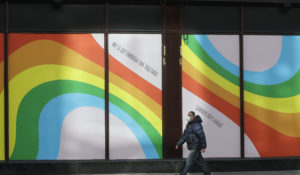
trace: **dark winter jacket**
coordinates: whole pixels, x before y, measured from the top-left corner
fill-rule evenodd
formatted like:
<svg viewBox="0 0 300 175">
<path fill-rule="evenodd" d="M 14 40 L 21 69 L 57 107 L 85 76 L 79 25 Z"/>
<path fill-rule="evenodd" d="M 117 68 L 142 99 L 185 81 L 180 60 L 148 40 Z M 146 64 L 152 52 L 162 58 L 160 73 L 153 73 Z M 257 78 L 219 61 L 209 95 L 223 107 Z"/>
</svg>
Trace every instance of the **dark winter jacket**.
<svg viewBox="0 0 300 175">
<path fill-rule="evenodd" d="M 185 129 L 180 139 L 177 143 L 177 146 L 181 146 L 185 142 L 187 142 L 187 147 L 189 150 L 196 149 L 206 149 L 207 145 L 206 143 L 206 139 L 203 128 L 202 124 L 202 119 L 197 115 L 195 119 L 187 124 Z"/>
</svg>

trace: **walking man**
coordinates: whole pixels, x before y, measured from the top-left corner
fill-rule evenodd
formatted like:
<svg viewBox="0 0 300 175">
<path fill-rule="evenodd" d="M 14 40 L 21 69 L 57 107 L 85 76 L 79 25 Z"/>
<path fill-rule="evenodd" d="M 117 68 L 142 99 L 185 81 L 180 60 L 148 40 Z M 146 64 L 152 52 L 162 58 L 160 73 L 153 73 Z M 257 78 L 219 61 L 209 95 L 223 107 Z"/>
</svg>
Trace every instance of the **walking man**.
<svg viewBox="0 0 300 175">
<path fill-rule="evenodd" d="M 204 173 L 204 174 L 209 175 L 211 174 L 209 170 L 207 165 L 202 156 L 202 153 L 204 153 L 207 146 L 206 142 L 206 138 L 203 129 L 202 123 L 202 119 L 192 111 L 191 110 L 188 114 L 188 123 L 180 139 L 177 143 L 176 148 L 177 150 L 185 142 L 187 142 L 187 147 L 190 151 L 185 165 L 180 175 L 186 175 L 195 162 L 201 167 Z"/>
</svg>

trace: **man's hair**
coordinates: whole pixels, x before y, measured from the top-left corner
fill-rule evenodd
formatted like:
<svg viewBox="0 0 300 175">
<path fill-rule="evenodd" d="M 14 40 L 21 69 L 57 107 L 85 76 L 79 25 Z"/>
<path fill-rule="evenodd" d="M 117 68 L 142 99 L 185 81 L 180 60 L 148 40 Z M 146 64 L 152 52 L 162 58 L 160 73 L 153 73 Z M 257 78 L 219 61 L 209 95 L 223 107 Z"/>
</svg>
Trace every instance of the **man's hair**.
<svg viewBox="0 0 300 175">
<path fill-rule="evenodd" d="M 193 111 L 188 112 L 190 113 L 194 116 L 195 116 L 195 112 Z"/>
</svg>

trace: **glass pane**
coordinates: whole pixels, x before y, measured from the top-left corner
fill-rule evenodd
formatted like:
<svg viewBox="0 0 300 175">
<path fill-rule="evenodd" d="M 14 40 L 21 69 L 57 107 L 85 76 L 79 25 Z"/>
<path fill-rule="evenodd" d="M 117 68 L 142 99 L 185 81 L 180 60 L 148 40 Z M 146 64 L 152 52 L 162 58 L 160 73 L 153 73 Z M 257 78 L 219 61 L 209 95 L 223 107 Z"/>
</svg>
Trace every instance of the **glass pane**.
<svg viewBox="0 0 300 175">
<path fill-rule="evenodd" d="M 291 7 L 293 8 L 284 7 L 284 5 L 280 6 L 265 6 L 249 5 L 245 6 L 244 7 L 244 32 L 257 32 L 266 34 L 267 33 L 285 33 L 289 32 L 298 33 L 300 29 L 300 25 L 297 18 L 300 14 L 300 8 L 295 6 Z"/>
<path fill-rule="evenodd" d="M 43 32 L 48 31 L 54 32 L 77 31 L 82 33 L 83 31 L 88 32 L 94 31 L 95 32 L 103 32 L 105 28 L 104 5 L 102 4 L 88 4 L 78 3 L 80 4 L 65 3 L 60 7 L 55 7 L 54 4 L 48 3 L 10 3 L 9 6 L 9 23 L 8 23 L 10 31 L 36 31 Z"/>
<path fill-rule="evenodd" d="M 203 4 L 198 6 L 196 5 L 185 5 L 181 7 L 182 19 L 182 29 L 185 31 L 194 32 L 192 31 L 199 32 L 239 32 L 240 28 L 240 6 L 235 6 L 215 5 L 217 4 L 211 5 L 205 5 Z"/>
<path fill-rule="evenodd" d="M 244 49 L 245 69 L 244 73 L 245 87 L 245 133 L 250 139 L 245 145 L 245 155 L 248 157 L 277 157 L 300 156 L 300 107 L 299 109 L 300 101 L 299 97 L 300 83 L 299 74 L 300 60 L 299 61 L 300 53 L 300 36 L 288 36 L 272 35 L 266 36 L 246 35 L 244 38 Z"/>
<path fill-rule="evenodd" d="M 108 14 L 109 20 L 109 24 L 108 26 L 110 31 L 157 31 L 161 30 L 161 7 L 156 5 L 109 5 L 109 11 L 108 9 L 109 15 Z"/>
<path fill-rule="evenodd" d="M 193 111 L 203 119 L 202 123 L 206 137 L 207 145 L 207 149 L 203 156 L 206 157 L 240 157 L 240 124 L 239 71 L 239 35 L 182 35 L 182 77 L 183 129 L 187 126 L 187 115 L 189 111 Z M 188 152 L 186 146 L 183 146 L 183 156 L 187 158 Z"/>
<path fill-rule="evenodd" d="M 162 158 L 162 89 L 161 46 L 162 41 L 160 34 L 111 34 L 109 37 L 109 68 L 110 72 L 109 77 L 109 108 L 110 118 L 109 122 L 110 144 L 110 159 L 157 159 Z"/>
<path fill-rule="evenodd" d="M 104 113 L 104 57 L 103 42 L 104 38 L 103 34 L 10 34 L 9 39 L 9 91 L 11 92 L 9 96 L 10 120 L 9 122 L 10 160 L 43 160 L 48 159 L 52 160 L 61 159 L 104 159 L 105 154 Z"/>
</svg>

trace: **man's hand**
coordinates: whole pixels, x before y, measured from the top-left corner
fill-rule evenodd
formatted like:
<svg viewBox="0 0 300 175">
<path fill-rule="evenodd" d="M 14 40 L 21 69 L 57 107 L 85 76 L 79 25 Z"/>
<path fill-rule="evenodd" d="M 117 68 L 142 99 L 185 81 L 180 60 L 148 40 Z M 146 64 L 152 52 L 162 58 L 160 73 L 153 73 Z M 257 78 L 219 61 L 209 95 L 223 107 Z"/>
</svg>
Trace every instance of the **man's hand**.
<svg viewBox="0 0 300 175">
<path fill-rule="evenodd" d="M 204 153 L 205 153 L 205 149 L 201 149 L 201 152 Z"/>
<path fill-rule="evenodd" d="M 175 148 L 177 150 L 180 148 L 176 145 Z"/>
</svg>

